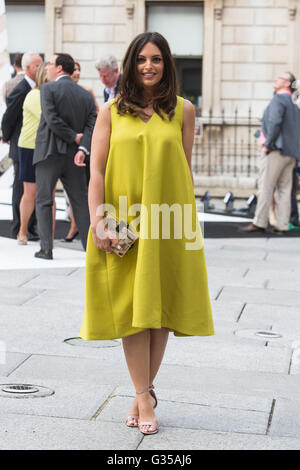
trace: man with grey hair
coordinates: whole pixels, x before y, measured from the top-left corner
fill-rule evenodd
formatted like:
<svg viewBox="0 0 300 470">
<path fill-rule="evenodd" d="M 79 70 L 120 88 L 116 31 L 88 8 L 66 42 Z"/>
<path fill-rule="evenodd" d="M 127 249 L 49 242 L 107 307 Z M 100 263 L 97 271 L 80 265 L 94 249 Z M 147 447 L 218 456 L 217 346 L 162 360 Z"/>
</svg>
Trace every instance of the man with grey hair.
<svg viewBox="0 0 300 470">
<path fill-rule="evenodd" d="M 113 55 L 107 55 L 102 57 L 95 65 L 98 71 L 100 79 L 105 86 L 104 93 L 104 100 L 105 102 L 109 101 L 115 97 L 117 93 L 120 81 L 121 76 L 119 72 L 117 60 Z"/>
<path fill-rule="evenodd" d="M 274 194 L 276 227 L 273 227 L 273 232 L 282 235 L 288 230 L 291 210 L 291 197 L 293 170 L 295 166 L 296 162 L 300 160 L 300 110 L 293 100 L 294 86 L 296 80 L 293 74 L 289 72 L 285 72 L 275 80 L 274 87 L 275 93 L 264 113 L 262 121 L 261 141 L 263 148 L 262 152 L 258 186 L 258 200 L 254 220 L 242 231 L 249 232 L 265 232 L 268 226 L 269 220 L 269 211 L 272 199 Z"/>
<path fill-rule="evenodd" d="M 1 125 L 3 136 L 3 141 L 10 143 L 9 156 L 13 161 L 14 167 L 14 177 L 12 197 L 12 202 L 13 218 L 11 230 L 12 237 L 16 238 L 18 234 L 20 226 L 20 217 L 19 206 L 23 191 L 23 182 L 18 180 L 19 172 L 18 149 L 18 141 L 22 126 L 23 118 L 23 105 L 25 98 L 29 91 L 35 87 L 35 79 L 38 67 L 42 63 L 42 59 L 37 53 L 27 52 L 22 56 L 22 67 L 25 73 L 24 78 L 20 81 L 9 95 L 7 99 L 7 108 L 3 116 Z M 29 239 L 36 239 L 35 226 L 35 216 L 32 216 L 29 223 Z"/>
</svg>

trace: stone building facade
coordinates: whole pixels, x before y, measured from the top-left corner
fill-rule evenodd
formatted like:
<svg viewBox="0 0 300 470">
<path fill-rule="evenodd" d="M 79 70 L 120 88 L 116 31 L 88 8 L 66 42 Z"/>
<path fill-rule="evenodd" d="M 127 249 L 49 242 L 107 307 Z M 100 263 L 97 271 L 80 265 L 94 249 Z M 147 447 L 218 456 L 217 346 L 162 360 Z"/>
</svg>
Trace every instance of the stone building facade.
<svg viewBox="0 0 300 470">
<path fill-rule="evenodd" d="M 274 78 L 284 70 L 292 70 L 296 75 L 300 75 L 300 51 L 298 46 L 300 31 L 300 0 L 204 0 L 204 2 L 182 1 L 161 2 L 157 0 L 156 4 L 186 4 L 186 9 L 193 4 L 202 3 L 204 8 L 203 39 L 203 82 L 202 86 L 203 100 L 202 116 L 207 116 L 211 107 L 216 116 L 222 107 L 231 114 L 237 106 L 242 115 L 246 116 L 251 102 L 254 116 L 260 117 L 265 106 L 272 95 L 272 85 Z M 120 62 L 130 40 L 137 34 L 146 30 L 146 5 L 155 3 L 142 0 L 45 0 L 47 41 L 45 51 L 47 58 L 55 51 L 68 51 L 82 63 L 82 78 L 85 84 L 94 88 L 100 96 L 98 79 L 94 64 L 100 55 L 107 52 L 113 52 Z"/>
<path fill-rule="evenodd" d="M 243 161 L 248 169 L 245 174 L 252 185 L 257 171 L 257 164 L 249 165 L 250 156 L 257 151 L 252 136 L 259 123 L 264 109 L 272 96 L 274 79 L 284 71 L 291 71 L 300 78 L 300 51 L 299 47 L 300 25 L 300 0 L 150 0 L 33 0 L 20 3 L 44 5 L 46 40 L 43 51 L 47 60 L 54 52 L 68 52 L 81 63 L 81 84 L 93 88 L 100 104 L 103 100 L 103 88 L 95 68 L 95 62 L 104 53 L 113 53 L 120 63 L 130 40 L 139 33 L 147 31 L 149 14 L 154 6 L 160 6 L 171 13 L 175 6 L 182 6 L 186 15 L 191 7 L 199 6 L 199 27 L 203 43 L 194 58 L 192 54 L 183 57 L 197 60 L 201 67 L 201 101 L 199 123 L 201 136 L 196 137 L 196 174 L 200 169 L 211 177 L 220 173 L 238 176 Z M 182 42 L 188 45 L 190 27 L 182 16 L 182 29 L 171 33 L 177 35 L 177 44 Z M 169 31 L 173 23 L 164 20 L 156 24 Z M 241 140 L 234 142 L 232 149 L 228 142 L 237 136 L 237 129 Z M 219 142 L 214 149 L 209 149 L 210 141 Z M 228 157 L 236 159 L 229 164 Z M 6 4 L 19 2 L 7 0 Z M 160 21 L 156 14 L 155 21 Z"/>
</svg>

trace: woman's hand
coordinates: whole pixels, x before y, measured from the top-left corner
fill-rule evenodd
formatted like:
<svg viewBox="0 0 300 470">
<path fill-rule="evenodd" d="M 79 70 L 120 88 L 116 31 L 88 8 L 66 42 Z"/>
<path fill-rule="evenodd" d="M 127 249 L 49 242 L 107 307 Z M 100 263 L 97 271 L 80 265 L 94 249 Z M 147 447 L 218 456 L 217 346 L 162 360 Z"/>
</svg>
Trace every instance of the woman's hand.
<svg viewBox="0 0 300 470">
<path fill-rule="evenodd" d="M 96 247 L 98 247 L 100 250 L 105 251 L 109 253 L 112 253 L 112 245 L 116 247 L 117 249 L 121 249 L 118 240 L 111 231 L 107 230 L 98 229 L 92 226 L 91 228 L 93 240 Z"/>
</svg>

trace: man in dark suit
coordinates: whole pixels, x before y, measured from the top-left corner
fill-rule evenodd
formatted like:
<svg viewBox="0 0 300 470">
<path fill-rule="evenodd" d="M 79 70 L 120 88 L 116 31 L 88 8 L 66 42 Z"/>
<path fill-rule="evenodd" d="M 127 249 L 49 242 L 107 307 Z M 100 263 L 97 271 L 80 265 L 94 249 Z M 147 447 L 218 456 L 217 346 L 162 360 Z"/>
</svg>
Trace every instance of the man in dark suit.
<svg viewBox="0 0 300 470">
<path fill-rule="evenodd" d="M 108 55 L 101 58 L 96 64 L 96 68 L 98 71 L 100 79 L 105 86 L 104 93 L 104 100 L 105 102 L 109 101 L 115 97 L 118 91 L 121 75 L 118 68 L 117 59 L 112 55 Z"/>
<path fill-rule="evenodd" d="M 53 203 L 52 192 L 59 177 L 62 182 L 70 200 L 83 247 L 86 248 L 87 238 L 90 223 L 88 205 L 86 176 L 83 162 L 90 149 L 92 133 L 97 115 L 93 98 L 89 92 L 72 81 L 70 77 L 74 70 L 74 60 L 70 55 L 61 53 L 53 56 L 47 67 L 47 76 L 49 83 L 44 84 L 41 88 L 41 103 L 42 113 L 37 135 L 33 162 L 36 166 L 36 177 L 37 189 L 36 208 L 41 246 L 41 250 L 34 255 L 39 258 L 46 259 L 53 259 L 52 250 L 53 243 L 52 236 L 52 221 L 51 212 Z"/>
<path fill-rule="evenodd" d="M 13 218 L 11 230 L 12 237 L 16 238 L 18 234 L 20 226 L 20 214 L 19 207 L 23 192 L 23 182 L 18 179 L 19 170 L 18 151 L 18 141 L 22 126 L 23 118 L 23 103 L 28 92 L 35 87 L 35 79 L 37 70 L 43 59 L 39 55 L 32 53 L 25 53 L 22 58 L 22 66 L 25 72 L 24 78 L 16 85 L 7 98 L 7 108 L 3 116 L 1 125 L 3 136 L 3 141 L 10 143 L 9 157 L 13 160 L 14 168 L 14 177 L 12 197 L 12 204 Z M 29 222 L 29 239 L 33 239 L 33 236 L 36 236 L 35 231 L 36 220 L 34 213 Z"/>
</svg>

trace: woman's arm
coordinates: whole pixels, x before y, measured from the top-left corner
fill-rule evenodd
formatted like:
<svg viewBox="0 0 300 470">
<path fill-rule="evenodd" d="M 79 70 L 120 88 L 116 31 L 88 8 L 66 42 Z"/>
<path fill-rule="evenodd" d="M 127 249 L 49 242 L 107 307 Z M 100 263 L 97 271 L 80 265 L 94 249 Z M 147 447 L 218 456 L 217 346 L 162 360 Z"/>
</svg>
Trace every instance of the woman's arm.
<svg viewBox="0 0 300 470">
<path fill-rule="evenodd" d="M 111 252 L 111 240 L 115 245 L 115 239 L 100 239 L 97 235 L 97 226 L 104 216 L 96 215 L 98 207 L 105 202 L 105 171 L 109 152 L 111 128 L 110 103 L 105 103 L 99 112 L 93 133 L 91 148 L 90 165 L 90 178 L 88 196 L 92 235 L 95 245 L 99 248 Z"/>
<path fill-rule="evenodd" d="M 188 100 L 184 100 L 183 118 L 182 131 L 182 140 L 183 146 L 187 160 L 190 170 L 192 181 L 194 184 L 191 164 L 192 156 L 192 152 L 194 140 L 195 118 L 195 109 L 192 103 Z"/>
</svg>

